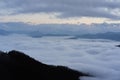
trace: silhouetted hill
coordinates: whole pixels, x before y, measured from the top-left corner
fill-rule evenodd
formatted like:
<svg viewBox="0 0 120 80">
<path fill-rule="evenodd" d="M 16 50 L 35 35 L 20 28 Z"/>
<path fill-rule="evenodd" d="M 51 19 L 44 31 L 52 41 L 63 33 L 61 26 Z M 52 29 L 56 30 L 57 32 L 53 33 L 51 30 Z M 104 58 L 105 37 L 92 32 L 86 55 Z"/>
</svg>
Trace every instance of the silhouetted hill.
<svg viewBox="0 0 120 80">
<path fill-rule="evenodd" d="M 79 80 L 79 77 L 84 76 L 88 76 L 90 75 L 74 70 L 64 66 L 54 65 L 48 65 L 38 61 L 23 53 L 18 51 L 12 50 L 14 51 L 11 51 L 7 53 L 1 51 L 0 54 L 0 80 L 31 80 L 29 79 L 36 80 Z"/>
</svg>

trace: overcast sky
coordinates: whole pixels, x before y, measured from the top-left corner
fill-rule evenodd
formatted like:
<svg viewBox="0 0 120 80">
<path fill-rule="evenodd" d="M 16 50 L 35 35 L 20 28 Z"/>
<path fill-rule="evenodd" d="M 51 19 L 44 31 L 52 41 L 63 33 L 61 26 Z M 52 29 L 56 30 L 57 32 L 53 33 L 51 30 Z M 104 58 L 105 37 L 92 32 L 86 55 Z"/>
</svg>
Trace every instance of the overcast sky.
<svg viewBox="0 0 120 80">
<path fill-rule="evenodd" d="M 120 23 L 120 0 L 0 0 L 0 22 L 21 22 L 37 24 L 77 24 L 84 23 L 88 24 L 95 23 L 105 23 L 103 22 L 110 23 Z"/>
</svg>

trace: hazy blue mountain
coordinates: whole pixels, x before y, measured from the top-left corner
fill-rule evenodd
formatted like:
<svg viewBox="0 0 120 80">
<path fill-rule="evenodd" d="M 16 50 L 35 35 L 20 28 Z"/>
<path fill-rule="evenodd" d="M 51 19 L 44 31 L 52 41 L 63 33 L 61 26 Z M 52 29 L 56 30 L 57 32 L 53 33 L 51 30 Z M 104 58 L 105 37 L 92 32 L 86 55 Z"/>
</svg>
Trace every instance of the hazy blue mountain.
<svg viewBox="0 0 120 80">
<path fill-rule="evenodd" d="M 9 35 L 10 33 L 11 32 L 0 29 L 0 35 Z"/>
<path fill-rule="evenodd" d="M 111 32 L 120 32 L 120 24 L 106 24 L 108 23 L 100 24 L 85 25 L 85 24 L 78 25 L 62 24 L 48 24 L 32 25 L 24 23 L 16 22 L 9 22 L 7 23 L 0 23 L 0 29 L 13 32 L 15 33 L 19 33 L 26 34 L 31 33 L 37 35 L 40 33 L 40 35 L 42 34 L 46 34 L 50 35 L 48 34 L 55 35 L 68 35 L 73 36 L 77 35 L 90 34 L 100 33 Z"/>
<path fill-rule="evenodd" d="M 55 24 L 48 24 L 32 25 L 24 23 L 16 22 L 10 22 L 8 23 L 0 23 L 0 35 L 16 34 L 23 34 L 33 37 L 51 36 L 75 36 L 70 39 L 74 39 L 81 38 L 98 39 L 107 39 L 120 41 L 120 24 L 111 24 L 103 23 L 105 24 L 100 24 L 84 25 L 86 24 L 77 25 L 61 24 L 63 25 Z"/>
<path fill-rule="evenodd" d="M 107 32 L 105 33 L 90 34 L 86 34 L 72 37 L 71 39 L 85 38 L 90 39 L 106 39 L 113 40 L 120 41 L 120 32 Z"/>
</svg>

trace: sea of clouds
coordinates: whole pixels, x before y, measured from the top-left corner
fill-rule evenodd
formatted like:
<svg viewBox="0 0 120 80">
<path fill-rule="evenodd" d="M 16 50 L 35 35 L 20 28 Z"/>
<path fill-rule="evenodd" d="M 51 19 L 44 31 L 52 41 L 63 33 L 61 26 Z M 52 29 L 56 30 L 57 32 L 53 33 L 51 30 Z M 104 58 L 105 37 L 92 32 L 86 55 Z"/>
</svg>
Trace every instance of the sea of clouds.
<svg viewBox="0 0 120 80">
<path fill-rule="evenodd" d="M 62 65 L 70 67 L 70 68 L 78 70 L 83 72 L 88 73 L 94 76 L 95 77 L 82 77 L 81 80 L 120 80 L 120 57 L 119 59 L 120 53 L 120 48 L 115 46 L 119 44 L 120 44 L 120 42 L 110 40 L 96 39 L 70 39 L 69 36 L 65 37 L 49 37 L 34 38 L 29 36 L 23 35 L 13 34 L 15 35 L 1 36 L 0 37 L 0 50 L 4 51 L 17 50 L 21 51 L 38 60 L 45 63 L 49 64 L 58 65 Z"/>
</svg>

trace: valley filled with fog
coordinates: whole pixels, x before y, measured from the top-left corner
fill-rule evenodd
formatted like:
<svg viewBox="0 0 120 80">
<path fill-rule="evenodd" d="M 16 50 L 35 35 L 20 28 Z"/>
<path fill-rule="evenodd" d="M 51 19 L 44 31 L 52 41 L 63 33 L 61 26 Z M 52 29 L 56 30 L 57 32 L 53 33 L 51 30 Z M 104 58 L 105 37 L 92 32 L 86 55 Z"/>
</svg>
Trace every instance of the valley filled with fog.
<svg viewBox="0 0 120 80">
<path fill-rule="evenodd" d="M 88 73 L 94 76 L 95 77 L 83 77 L 80 79 L 85 80 L 120 80 L 120 76 L 119 78 L 120 72 L 120 57 L 119 59 L 120 53 L 120 48 L 115 46 L 120 44 L 120 42 L 118 41 L 111 40 L 105 39 L 83 39 L 79 38 L 75 39 L 72 39 L 73 36 L 51 36 L 37 37 L 37 38 L 22 34 L 12 34 L 10 35 L 1 35 L 0 38 L 0 50 L 4 51 L 17 50 L 21 51 L 38 60 L 45 63 L 49 64 L 58 65 L 62 65 L 67 66 L 73 69 L 87 73 Z"/>
<path fill-rule="evenodd" d="M 26 54 L 27 54 L 32 57 L 41 62 L 52 65 L 58 65 L 67 66 L 73 69 L 92 75 L 92 77 L 81 77 L 81 79 L 79 80 L 120 80 L 120 0 L 0 0 L 0 50 L 6 52 L 8 52 L 12 50 L 17 50 Z M 51 75 L 46 75 L 46 72 L 51 74 L 48 69 L 46 70 L 45 68 L 45 71 L 41 69 L 41 70 L 45 72 L 45 78 L 50 78 L 46 76 L 48 76 L 52 77 Z M 9 70 L 7 70 L 2 72 L 2 68 L 5 66 L 1 66 L 0 68 L 1 68 L 0 72 L 6 74 L 5 71 L 9 72 Z M 31 72 L 31 67 L 30 69 L 30 73 L 34 74 L 34 72 Z M 54 75 L 53 77 L 57 77 L 58 79 L 58 76 Z M 76 75 L 71 75 L 72 77 Z M 69 78 L 72 80 L 70 77 L 66 77 Z M 20 72 L 22 72 L 21 69 Z M 8 69 L 8 64 L 7 67 Z M 25 68 L 24 71 L 26 70 Z M 61 78 L 61 73 L 60 76 Z M 28 80 L 28 75 L 27 78 Z"/>
</svg>

